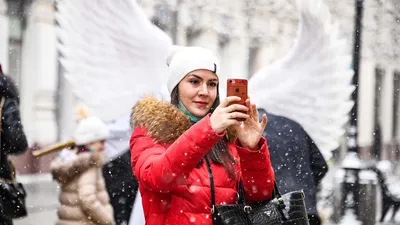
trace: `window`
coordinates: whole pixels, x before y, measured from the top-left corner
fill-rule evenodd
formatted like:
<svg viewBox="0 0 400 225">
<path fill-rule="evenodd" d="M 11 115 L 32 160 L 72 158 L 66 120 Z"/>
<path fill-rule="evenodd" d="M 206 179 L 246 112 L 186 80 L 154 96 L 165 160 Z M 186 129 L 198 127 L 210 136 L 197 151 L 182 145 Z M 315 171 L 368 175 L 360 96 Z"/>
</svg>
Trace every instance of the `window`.
<svg viewBox="0 0 400 225">
<path fill-rule="evenodd" d="M 250 42 L 249 50 L 248 65 L 248 75 L 249 79 L 250 79 L 252 75 L 256 72 L 257 68 L 257 61 L 259 57 L 260 49 L 260 40 L 257 38 L 252 38 Z"/>
<path fill-rule="evenodd" d="M 380 114 L 382 90 L 383 81 L 383 77 L 385 73 L 385 70 L 382 68 L 378 66 L 375 70 L 375 90 L 374 109 L 374 120 L 377 124 L 380 120 Z"/>
<path fill-rule="evenodd" d="M 398 131 L 399 115 L 399 111 L 400 91 L 400 71 L 396 71 L 394 72 L 393 81 L 393 128 L 392 132 L 393 136 L 392 136 L 394 140 L 398 138 L 399 130 Z"/>
<path fill-rule="evenodd" d="M 375 158 L 379 159 L 381 157 L 382 147 L 382 136 L 380 119 L 381 99 L 382 94 L 381 93 L 383 82 L 383 77 L 385 73 L 384 69 L 378 66 L 375 70 L 375 89 L 374 110 L 374 132 L 373 130 L 374 135 L 373 137 L 374 139 L 372 149 L 373 147 L 373 153 L 375 157 Z"/>
<path fill-rule="evenodd" d="M 20 84 L 21 70 L 21 42 L 20 40 L 10 39 L 9 48 L 9 70 L 8 75 L 17 83 L 15 84 Z"/>
<path fill-rule="evenodd" d="M 20 84 L 21 70 L 22 45 L 22 30 L 23 30 L 22 26 L 23 20 L 22 5 L 22 1 L 8 1 L 7 4 L 8 4 L 7 13 L 9 20 L 9 62 L 8 75 L 17 83 L 15 84 Z"/>
<path fill-rule="evenodd" d="M 226 62 L 227 57 L 230 57 L 227 51 L 228 51 L 230 39 L 228 35 L 224 34 L 219 34 L 218 37 L 218 52 L 220 55 L 220 65 L 225 66 L 223 65 L 227 66 L 225 62 Z"/>
<path fill-rule="evenodd" d="M 168 7 L 167 5 L 161 4 L 156 4 L 158 5 L 154 6 L 155 12 L 155 14 L 152 19 L 153 24 L 154 24 L 160 28 L 161 30 L 166 31 L 169 29 L 168 24 L 172 23 L 171 19 L 171 11 Z"/>
</svg>

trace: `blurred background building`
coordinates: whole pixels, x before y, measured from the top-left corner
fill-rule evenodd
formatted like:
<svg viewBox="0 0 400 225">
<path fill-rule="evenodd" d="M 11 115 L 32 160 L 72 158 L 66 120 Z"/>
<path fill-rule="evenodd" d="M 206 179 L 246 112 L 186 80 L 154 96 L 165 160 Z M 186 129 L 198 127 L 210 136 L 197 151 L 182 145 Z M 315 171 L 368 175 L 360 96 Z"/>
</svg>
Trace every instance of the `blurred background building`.
<svg viewBox="0 0 400 225">
<path fill-rule="evenodd" d="M 247 0 L 237 1 L 219 0 L 138 0 L 148 17 L 156 25 L 169 34 L 176 45 L 200 45 L 211 49 L 218 53 L 222 66 L 223 73 L 243 77 L 248 77 L 262 67 L 284 55 L 290 48 L 295 38 L 298 25 L 298 16 L 293 0 Z M 5 73 L 10 75 L 18 84 L 21 96 L 21 109 L 23 122 L 31 147 L 42 147 L 70 137 L 74 127 L 74 105 L 76 101 L 67 82 L 62 75 L 63 70 L 58 62 L 59 54 L 56 49 L 55 20 L 56 4 L 54 0 L 0 0 L 0 62 Z M 362 159 L 388 159 L 397 165 L 400 158 L 400 50 L 400 4 L 398 0 L 364 0 L 364 13 L 363 20 L 361 62 L 358 105 L 358 142 Z M 347 52 L 353 52 L 355 1 L 344 1 L 326 0 L 348 43 Z M 35 160 L 30 151 L 18 157 L 17 168 L 20 174 L 47 174 L 49 163 L 54 153 Z M 343 142 L 345 147 L 345 136 Z"/>
</svg>

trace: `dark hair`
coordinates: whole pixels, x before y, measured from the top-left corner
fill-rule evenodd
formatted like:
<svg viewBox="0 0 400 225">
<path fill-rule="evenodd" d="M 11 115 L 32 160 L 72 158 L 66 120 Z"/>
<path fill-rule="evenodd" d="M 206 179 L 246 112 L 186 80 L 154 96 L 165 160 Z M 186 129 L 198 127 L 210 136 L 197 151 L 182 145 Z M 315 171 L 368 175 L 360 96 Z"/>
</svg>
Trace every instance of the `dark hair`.
<svg viewBox="0 0 400 225">
<path fill-rule="evenodd" d="M 5 75 L 0 73 L 0 96 L 3 96 L 7 98 L 13 99 L 17 101 L 17 104 L 19 104 L 19 94 L 18 89 L 15 83 L 11 77 Z"/>
<path fill-rule="evenodd" d="M 226 136 L 223 138 L 217 143 L 212 147 L 211 151 L 207 154 L 211 159 L 214 163 L 222 164 L 227 172 L 230 178 L 234 178 L 236 175 L 235 165 L 235 161 L 234 157 L 230 154 L 227 143 L 228 143 L 228 139 Z M 171 104 L 177 107 L 179 103 L 179 95 L 178 84 L 173 90 L 171 93 Z M 217 97 L 210 110 L 211 113 L 217 108 L 220 103 L 219 98 L 219 89 L 217 86 Z M 202 162 L 202 160 L 201 159 L 198 166 L 200 166 Z"/>
</svg>

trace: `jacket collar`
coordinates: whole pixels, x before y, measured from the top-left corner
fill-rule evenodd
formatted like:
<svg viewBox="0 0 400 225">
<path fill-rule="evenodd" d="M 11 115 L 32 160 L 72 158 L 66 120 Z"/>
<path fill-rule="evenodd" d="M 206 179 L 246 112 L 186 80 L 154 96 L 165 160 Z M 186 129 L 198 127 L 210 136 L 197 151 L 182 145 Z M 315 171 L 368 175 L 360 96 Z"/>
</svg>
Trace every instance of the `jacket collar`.
<svg viewBox="0 0 400 225">
<path fill-rule="evenodd" d="M 153 96 L 147 96 L 143 98 L 143 99 L 136 103 L 132 110 L 131 117 L 131 125 L 133 129 L 139 126 L 145 128 L 147 132 L 147 135 L 152 137 L 156 140 L 162 143 L 172 143 L 177 139 L 187 130 L 192 126 L 192 123 L 188 117 L 180 110 L 169 102 L 165 100 L 160 100 Z M 228 135 L 228 139 L 233 142 L 235 135 L 229 128 Z"/>
<path fill-rule="evenodd" d="M 163 100 L 160 100 L 153 96 L 147 96 L 138 102 L 137 102 L 133 108 L 131 116 L 131 125 L 133 129 L 139 126 L 144 127 L 147 131 L 148 135 L 163 143 L 171 143 L 177 139 L 180 135 L 190 128 L 191 124 L 192 124 L 190 120 L 184 113 L 167 101 Z"/>
<path fill-rule="evenodd" d="M 51 167 L 53 178 L 60 183 L 65 183 L 71 180 L 71 179 L 93 167 L 97 167 L 101 168 L 103 166 L 104 160 L 102 153 L 98 152 L 87 152 L 78 154 L 75 158 L 68 160 L 61 160 L 59 157 L 52 162 Z"/>
</svg>

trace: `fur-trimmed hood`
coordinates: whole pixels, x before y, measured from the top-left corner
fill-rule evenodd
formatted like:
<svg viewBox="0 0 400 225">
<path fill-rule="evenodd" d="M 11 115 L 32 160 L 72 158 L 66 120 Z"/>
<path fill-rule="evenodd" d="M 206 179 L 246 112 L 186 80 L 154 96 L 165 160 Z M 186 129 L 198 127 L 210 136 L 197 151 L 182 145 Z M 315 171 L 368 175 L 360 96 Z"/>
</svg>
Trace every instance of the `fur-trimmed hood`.
<svg viewBox="0 0 400 225">
<path fill-rule="evenodd" d="M 169 102 L 165 100 L 160 100 L 153 96 L 147 96 L 143 98 L 143 99 L 136 103 L 132 110 L 131 117 L 131 123 L 132 129 L 139 126 L 144 127 L 147 131 L 148 136 L 152 137 L 156 140 L 162 143 L 172 143 L 177 139 L 187 130 L 191 127 L 193 123 L 190 120 L 183 112 Z M 230 128 L 228 131 L 228 140 L 233 141 L 235 136 L 234 132 Z"/>
<path fill-rule="evenodd" d="M 184 113 L 174 106 L 169 102 L 165 100 L 160 100 L 153 96 L 147 96 L 143 98 L 143 99 L 136 103 L 132 110 L 131 119 L 131 124 L 132 128 L 140 126 L 144 127 L 147 131 L 148 135 L 163 143 L 170 143 L 174 141 L 192 125 L 192 123 L 188 117 Z"/>
<path fill-rule="evenodd" d="M 98 152 L 87 152 L 78 154 L 75 158 L 68 160 L 63 160 L 57 157 L 51 164 L 51 171 L 54 179 L 60 183 L 66 183 L 78 175 L 93 167 L 97 167 L 101 168 L 104 163 L 104 157 L 102 153 Z"/>
</svg>

